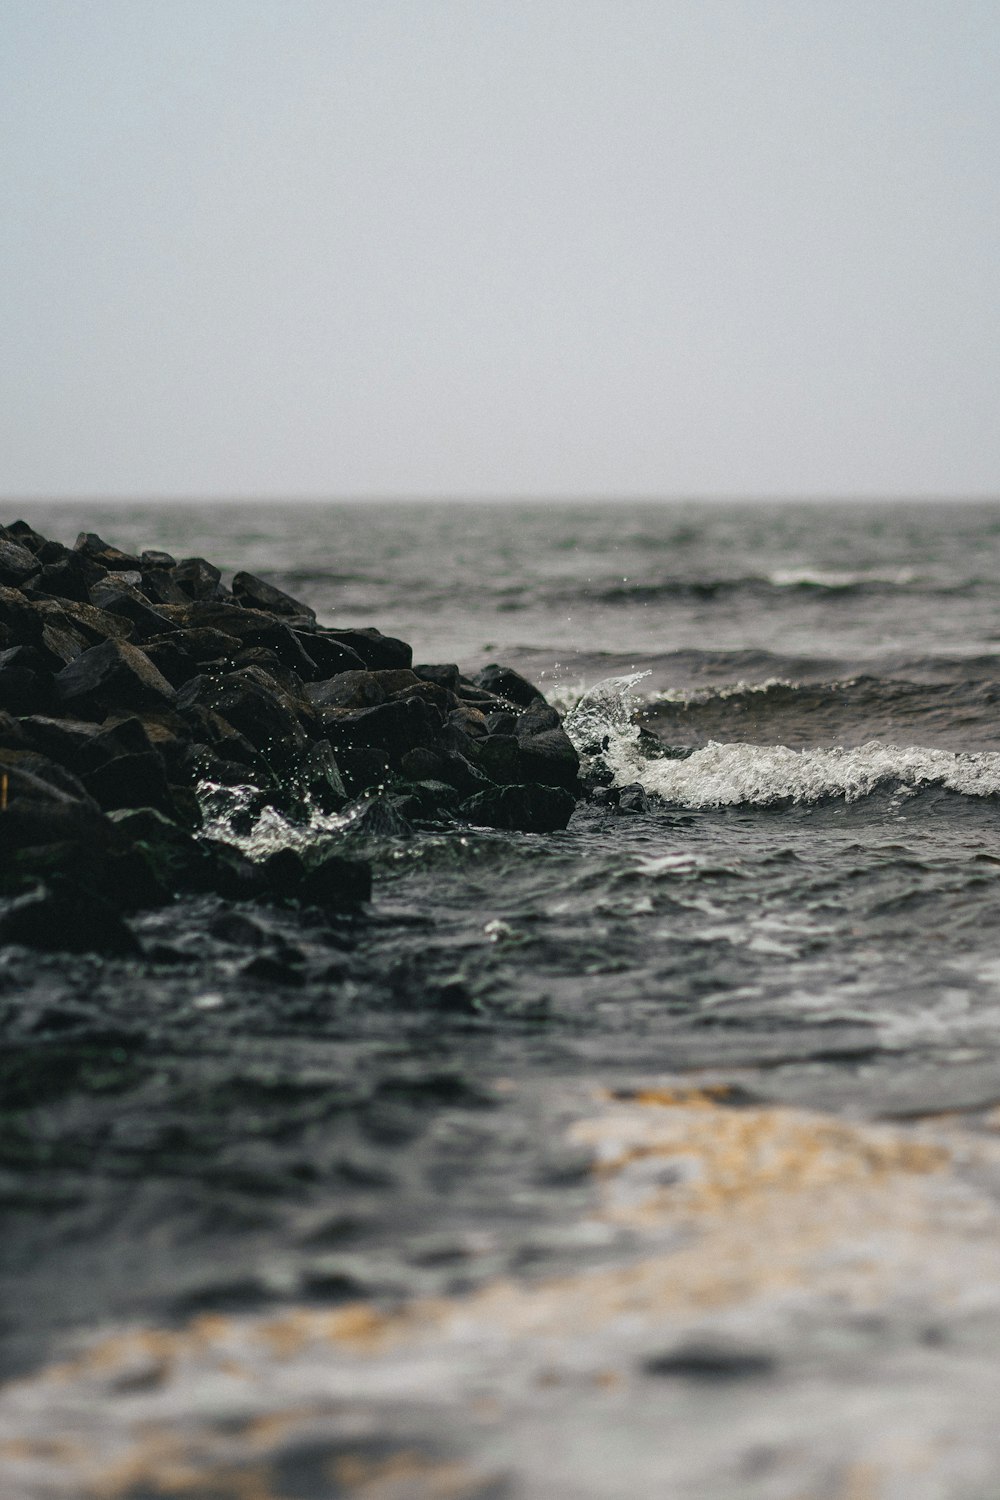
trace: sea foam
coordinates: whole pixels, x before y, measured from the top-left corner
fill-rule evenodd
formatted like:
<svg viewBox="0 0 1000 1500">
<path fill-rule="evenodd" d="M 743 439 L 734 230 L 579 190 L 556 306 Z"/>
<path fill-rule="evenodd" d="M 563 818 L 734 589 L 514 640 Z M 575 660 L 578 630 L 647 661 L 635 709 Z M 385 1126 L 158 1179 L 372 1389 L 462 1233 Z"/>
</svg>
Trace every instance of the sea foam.
<svg viewBox="0 0 1000 1500">
<path fill-rule="evenodd" d="M 742 805 L 767 805 L 785 801 L 807 803 L 835 797 L 853 802 L 880 790 L 909 790 L 936 785 L 966 796 L 983 797 L 1000 795 L 1000 752 L 956 753 L 931 748 L 889 745 L 872 741 L 853 748 L 836 747 L 796 750 L 785 746 L 711 742 L 681 758 L 650 758 L 634 715 L 639 704 L 631 690 L 645 673 L 605 680 L 588 691 L 567 717 L 564 725 L 580 753 L 604 764 L 618 786 L 638 783 L 664 800 L 690 808 Z"/>
</svg>

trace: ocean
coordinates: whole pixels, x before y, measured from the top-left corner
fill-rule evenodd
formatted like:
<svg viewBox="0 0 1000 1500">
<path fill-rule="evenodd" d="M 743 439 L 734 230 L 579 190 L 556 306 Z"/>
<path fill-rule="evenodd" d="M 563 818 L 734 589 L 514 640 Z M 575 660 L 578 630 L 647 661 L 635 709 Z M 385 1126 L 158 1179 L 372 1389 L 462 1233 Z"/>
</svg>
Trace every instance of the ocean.
<svg viewBox="0 0 1000 1500">
<path fill-rule="evenodd" d="M 324 624 L 371 625 L 413 643 L 415 662 L 511 665 L 539 684 L 609 782 L 645 789 L 629 810 L 584 802 L 565 832 L 545 836 L 469 828 L 367 839 L 376 881 L 369 913 L 332 924 L 289 908 L 238 909 L 205 895 L 138 918 L 142 961 L 0 951 L 2 1294 L 7 1403 L 0 1392 L 0 1450 L 44 1429 L 87 1455 L 11 1470 L 25 1495 L 410 1496 L 669 1497 L 673 1500 L 990 1500 L 1000 1494 L 1000 949 L 1000 505 L 983 503 L 622 503 L 23 504 L 24 520 L 65 543 L 85 528 L 128 550 L 153 547 L 260 574 L 313 606 Z M 320 817 L 305 836 L 357 846 L 349 826 Z M 170 1464 L 148 1435 L 172 1433 Z"/>
</svg>

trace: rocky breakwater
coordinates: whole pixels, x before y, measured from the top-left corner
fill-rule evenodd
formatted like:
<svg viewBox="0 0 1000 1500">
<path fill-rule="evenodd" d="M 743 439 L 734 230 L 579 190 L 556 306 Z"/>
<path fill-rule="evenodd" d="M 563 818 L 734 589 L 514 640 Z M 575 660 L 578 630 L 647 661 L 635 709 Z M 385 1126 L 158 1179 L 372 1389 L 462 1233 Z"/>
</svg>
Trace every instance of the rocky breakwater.
<svg viewBox="0 0 1000 1500">
<path fill-rule="evenodd" d="M 370 897 L 371 866 L 345 852 L 346 838 L 332 830 L 404 835 L 416 828 L 460 823 L 545 833 L 565 827 L 581 792 L 578 758 L 555 709 L 518 673 L 493 665 L 469 679 L 454 664 L 414 665 L 410 645 L 371 628 L 322 627 L 309 607 L 261 579 L 242 571 L 226 586 L 219 569 L 200 557 L 179 560 L 159 550 L 130 555 L 85 532 L 70 549 L 19 521 L 0 529 L 0 941 L 76 951 L 137 952 L 129 914 L 199 889 L 234 899 L 297 901 L 348 912 Z M 252 831 L 267 812 L 301 828 L 326 827 L 326 836 L 255 853 Z M 230 810 L 232 839 L 216 817 L 204 827 L 205 796 Z"/>
</svg>

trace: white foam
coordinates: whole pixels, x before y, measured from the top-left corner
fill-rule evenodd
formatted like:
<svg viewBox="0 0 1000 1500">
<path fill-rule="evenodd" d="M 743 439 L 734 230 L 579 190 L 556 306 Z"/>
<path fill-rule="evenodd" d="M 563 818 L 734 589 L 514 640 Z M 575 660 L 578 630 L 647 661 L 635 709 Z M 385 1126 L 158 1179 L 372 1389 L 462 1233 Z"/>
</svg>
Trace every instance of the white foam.
<svg viewBox="0 0 1000 1500">
<path fill-rule="evenodd" d="M 669 688 L 656 691 L 649 695 L 649 702 L 654 705 L 661 703 L 692 706 L 716 700 L 723 700 L 755 694 L 765 694 L 775 688 L 796 689 L 802 685 L 792 680 L 775 677 L 771 677 L 759 682 L 748 682 L 741 679 L 734 683 L 718 687 L 690 689 Z"/>
<path fill-rule="evenodd" d="M 768 574 L 768 581 L 775 587 L 792 587 L 811 586 L 838 589 L 867 584 L 885 584 L 904 586 L 915 581 L 917 576 L 912 569 L 903 569 L 884 572 L 859 572 L 839 571 L 809 568 L 777 569 Z"/>
<path fill-rule="evenodd" d="M 204 818 L 200 837 L 234 846 L 253 861 L 260 861 L 282 849 L 288 848 L 303 853 L 330 838 L 342 836 L 360 815 L 360 804 L 346 813 L 325 813 L 313 804 L 309 803 L 307 819 L 295 822 L 266 803 L 255 815 L 248 831 L 243 829 L 240 819 L 254 804 L 258 789 L 248 785 L 232 787 L 204 781 L 196 787 Z"/>
<path fill-rule="evenodd" d="M 840 796 L 850 803 L 881 789 L 904 791 L 926 786 L 940 786 L 964 795 L 982 797 L 1000 794 L 1000 752 L 956 753 L 930 748 L 887 745 L 872 741 L 859 746 L 795 750 L 782 745 L 765 746 L 711 742 L 684 759 L 648 759 L 642 748 L 631 689 L 643 673 L 626 678 L 608 679 L 589 691 L 565 721 L 567 731 L 580 751 L 595 756 L 611 771 L 618 786 L 637 784 L 668 801 L 691 808 L 740 805 L 766 805 L 781 801 L 807 803 Z"/>
<path fill-rule="evenodd" d="M 692 807 L 750 804 L 764 805 L 779 800 L 810 802 L 840 796 L 850 803 L 886 787 L 941 786 L 970 797 L 1000 794 L 1000 753 L 957 754 L 934 749 L 891 746 L 872 741 L 856 748 L 794 750 L 787 747 L 710 743 L 684 760 L 638 761 L 634 746 L 613 768 L 617 780 L 640 781 L 646 789 L 670 801 Z"/>
</svg>

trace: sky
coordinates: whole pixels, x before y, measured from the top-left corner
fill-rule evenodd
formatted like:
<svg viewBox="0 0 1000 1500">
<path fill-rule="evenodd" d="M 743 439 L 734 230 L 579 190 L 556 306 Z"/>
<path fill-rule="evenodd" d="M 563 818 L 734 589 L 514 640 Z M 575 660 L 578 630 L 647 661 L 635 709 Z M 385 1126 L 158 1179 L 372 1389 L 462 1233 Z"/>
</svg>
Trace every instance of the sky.
<svg viewBox="0 0 1000 1500">
<path fill-rule="evenodd" d="M 995 0 L 1 0 L 0 46 L 0 495 L 138 497 L 1000 495 L 1000 7 Z"/>
</svg>

